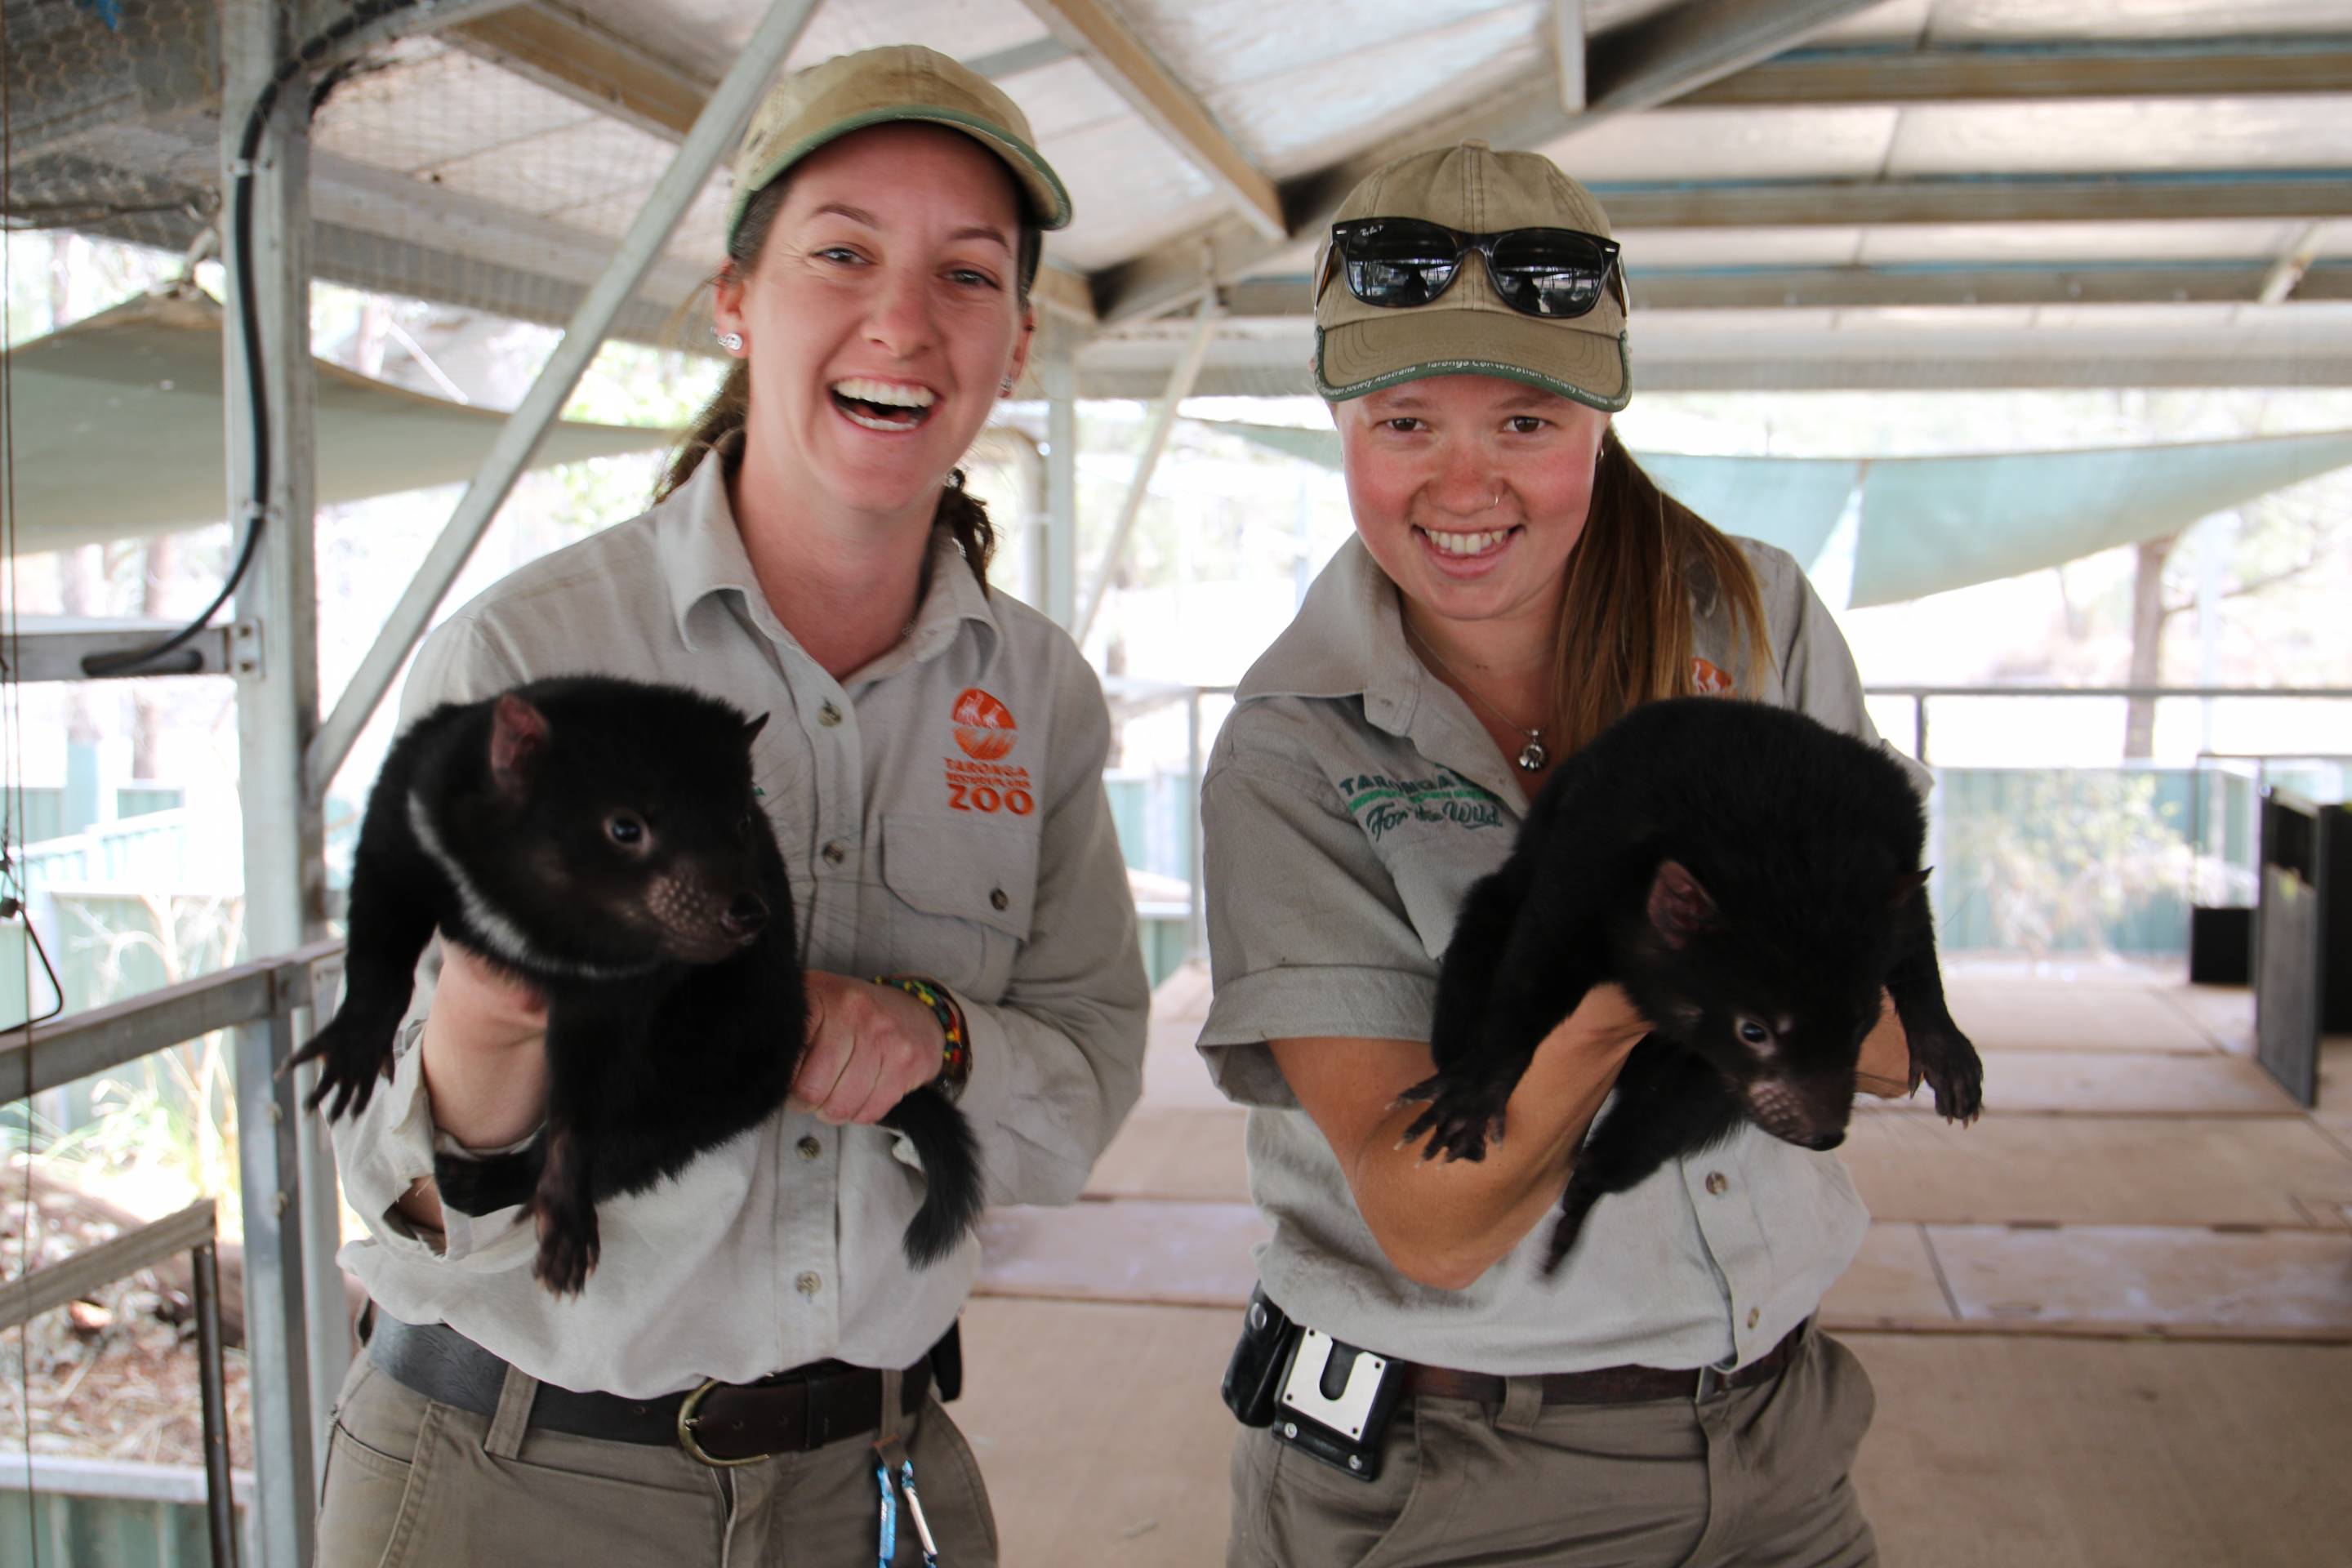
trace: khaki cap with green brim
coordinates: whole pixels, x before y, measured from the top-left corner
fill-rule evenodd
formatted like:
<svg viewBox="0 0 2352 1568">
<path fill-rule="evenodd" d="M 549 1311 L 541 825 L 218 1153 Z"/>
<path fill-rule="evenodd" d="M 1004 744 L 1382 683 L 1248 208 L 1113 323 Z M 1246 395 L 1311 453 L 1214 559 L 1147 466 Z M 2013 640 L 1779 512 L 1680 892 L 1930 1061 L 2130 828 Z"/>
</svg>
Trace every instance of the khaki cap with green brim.
<svg viewBox="0 0 2352 1568">
<path fill-rule="evenodd" d="M 1327 234 L 1317 260 L 1315 382 L 1320 395 L 1339 402 L 1419 378 L 1456 374 L 1488 374 L 1539 387 L 1610 413 L 1623 408 L 1632 395 L 1626 317 L 1620 286 L 1607 287 L 1591 312 L 1570 320 L 1546 320 L 1517 312 L 1494 291 L 1481 258 L 1468 256 L 1447 291 L 1425 305 L 1402 309 L 1365 305 L 1347 287 Z M 1470 234 L 1528 227 L 1557 227 L 1609 237 L 1608 216 L 1591 193 L 1538 153 L 1495 153 L 1484 141 L 1470 142 L 1396 160 L 1366 178 L 1348 196 L 1334 221 L 1372 217 L 1416 217 Z"/>
<path fill-rule="evenodd" d="M 921 46 L 892 46 L 841 56 L 794 74 L 777 84 L 756 110 L 733 166 L 733 189 L 724 229 L 730 247 L 744 213 L 755 195 L 810 153 L 848 133 L 877 124 L 910 121 L 935 123 L 967 133 L 999 156 L 1015 178 L 1034 223 L 1041 229 L 1059 229 L 1071 220 L 1068 193 L 1042 155 L 1031 145 L 1029 122 L 1007 95 L 960 62 Z"/>
</svg>

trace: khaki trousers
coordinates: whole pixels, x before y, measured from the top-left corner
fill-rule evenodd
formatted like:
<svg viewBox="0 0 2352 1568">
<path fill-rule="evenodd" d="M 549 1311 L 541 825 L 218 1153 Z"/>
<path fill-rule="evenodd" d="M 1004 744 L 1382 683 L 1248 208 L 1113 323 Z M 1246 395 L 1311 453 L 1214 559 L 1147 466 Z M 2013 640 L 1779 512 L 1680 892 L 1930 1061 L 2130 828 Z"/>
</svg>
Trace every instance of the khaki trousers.
<svg viewBox="0 0 2352 1568">
<path fill-rule="evenodd" d="M 487 1418 L 426 1399 L 379 1372 L 362 1352 L 343 1384 L 331 1442 L 315 1563 L 318 1568 L 448 1568 L 660 1564 L 665 1568 L 843 1568 L 877 1563 L 880 1505 L 870 1435 L 724 1470 L 705 1466 L 678 1449 L 526 1429 L 531 1378 L 510 1370 L 498 1414 Z M 999 1552 L 994 1520 L 969 1446 L 935 1398 L 904 1421 L 903 1431 L 925 1513 L 939 1542 L 942 1568 L 995 1568 Z M 894 1565 L 920 1563 L 915 1531 L 901 1504 Z"/>
<path fill-rule="evenodd" d="M 1875 1405 L 1868 1377 L 1850 1350 L 1812 1331 L 1779 1379 L 1709 1398 L 1608 1405 L 1541 1405 L 1537 1380 L 1512 1378 L 1501 1409 L 1468 1401 L 1419 1397 L 1401 1406 L 1384 1442 L 1381 1479 L 1367 1485 L 1254 1429 L 1244 1427 L 1233 1455 L 1234 1511 L 1228 1568 L 1381 1568 L 1463 1563 L 1601 1568 L 1873 1568 L 1877 1551 L 1847 1473 Z"/>
</svg>

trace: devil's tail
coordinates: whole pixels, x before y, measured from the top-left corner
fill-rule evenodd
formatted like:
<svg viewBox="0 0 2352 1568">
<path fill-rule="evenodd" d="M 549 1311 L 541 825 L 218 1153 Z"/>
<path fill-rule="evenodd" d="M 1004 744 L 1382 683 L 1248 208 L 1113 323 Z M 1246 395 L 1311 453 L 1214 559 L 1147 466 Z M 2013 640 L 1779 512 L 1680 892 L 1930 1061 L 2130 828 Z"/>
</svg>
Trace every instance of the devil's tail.
<svg viewBox="0 0 2352 1568">
<path fill-rule="evenodd" d="M 910 1263 L 920 1268 L 952 1254 L 972 1228 L 983 1205 L 984 1191 L 977 1149 L 967 1118 L 936 1089 L 926 1085 L 906 1095 L 881 1122 L 907 1136 L 921 1162 L 928 1184 L 921 1207 L 906 1230 L 902 1243 Z"/>
</svg>

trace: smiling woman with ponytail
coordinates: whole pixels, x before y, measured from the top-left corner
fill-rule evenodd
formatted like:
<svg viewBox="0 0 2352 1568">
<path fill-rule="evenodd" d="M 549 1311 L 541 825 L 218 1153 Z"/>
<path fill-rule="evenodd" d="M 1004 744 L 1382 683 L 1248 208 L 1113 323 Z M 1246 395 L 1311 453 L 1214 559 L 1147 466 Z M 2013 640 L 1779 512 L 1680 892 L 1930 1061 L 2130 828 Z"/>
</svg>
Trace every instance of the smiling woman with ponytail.
<svg viewBox="0 0 2352 1568">
<path fill-rule="evenodd" d="M 976 1245 L 915 1270 L 896 1240 L 924 1194 L 924 1174 L 877 1121 L 917 1086 L 937 1084 L 971 1123 L 992 1203 L 1068 1204 L 1139 1092 L 1147 994 L 1125 870 L 1101 783 L 1109 730 L 1097 680 L 1061 628 L 985 583 L 995 535 L 957 464 L 1026 361 L 1043 234 L 1068 221 L 1068 198 L 1006 96 L 957 62 L 923 48 L 894 47 L 834 59 L 780 83 L 754 117 L 740 153 L 711 314 L 730 374 L 681 443 L 646 515 L 532 563 L 458 612 L 425 642 L 403 697 L 407 718 L 556 673 L 605 674 L 695 687 L 768 719 L 751 757 L 804 931 L 810 1026 L 789 1103 L 750 1133 L 703 1154 L 671 1182 L 604 1205 L 602 1262 L 576 1301 L 538 1289 L 529 1215 L 445 1208 L 431 1176 L 436 1163 L 522 1144 L 541 1124 L 548 1094 L 543 1007 L 490 964 L 446 943 L 388 1087 L 337 1134 L 345 1190 L 371 1232 L 343 1255 L 373 1298 L 373 1329 L 339 1403 L 320 1532 L 320 1563 L 917 1562 L 915 1529 L 877 1541 L 877 1523 L 920 1510 L 943 1558 L 963 1568 L 996 1563 L 996 1530 L 973 1458 L 943 1406 L 961 1378 L 957 1319 L 976 1265 Z M 1001 713 L 1004 747 L 978 789 L 956 728 L 964 710 Z"/>
</svg>

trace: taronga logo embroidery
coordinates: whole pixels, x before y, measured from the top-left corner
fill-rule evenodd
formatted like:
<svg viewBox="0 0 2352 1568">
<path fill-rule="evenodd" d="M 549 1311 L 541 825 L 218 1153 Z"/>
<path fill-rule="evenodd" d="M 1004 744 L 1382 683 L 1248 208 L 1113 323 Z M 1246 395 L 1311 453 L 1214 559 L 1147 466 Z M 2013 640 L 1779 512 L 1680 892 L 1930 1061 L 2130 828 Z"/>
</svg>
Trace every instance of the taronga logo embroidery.
<svg viewBox="0 0 2352 1568">
<path fill-rule="evenodd" d="M 1003 758 L 1015 746 L 1018 728 L 1011 712 L 997 698 L 979 688 L 970 688 L 959 694 L 951 709 L 957 742 L 966 755 L 977 761 L 992 762 Z"/>
<path fill-rule="evenodd" d="M 1695 693 L 1702 695 L 1733 695 L 1735 690 L 1731 678 L 1721 668 L 1704 658 L 1694 657 L 1691 661 L 1691 675 Z"/>
<path fill-rule="evenodd" d="M 1379 773 L 1360 773 L 1341 779 L 1339 785 L 1350 814 L 1356 815 L 1371 838 L 1377 842 L 1390 830 L 1410 821 L 1432 824 L 1451 824 L 1475 830 L 1503 826 L 1501 803 L 1491 792 L 1441 766 L 1433 777 L 1399 781 Z"/>
<path fill-rule="evenodd" d="M 1009 710 L 996 697 L 977 687 L 961 691 L 950 710 L 955 741 L 963 757 L 949 756 L 944 763 L 948 803 L 951 810 L 992 814 L 1001 811 L 1025 817 L 1035 809 L 1032 781 L 1026 768 L 1003 762 L 1018 741 L 1017 724 Z"/>
</svg>

